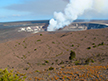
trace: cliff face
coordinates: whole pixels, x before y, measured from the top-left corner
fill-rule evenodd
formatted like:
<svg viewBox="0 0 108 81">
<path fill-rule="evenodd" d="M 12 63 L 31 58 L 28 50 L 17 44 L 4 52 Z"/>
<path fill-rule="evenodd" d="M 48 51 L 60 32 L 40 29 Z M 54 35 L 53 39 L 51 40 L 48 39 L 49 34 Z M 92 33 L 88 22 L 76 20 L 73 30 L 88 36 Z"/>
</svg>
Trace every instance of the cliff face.
<svg viewBox="0 0 108 81">
<path fill-rule="evenodd" d="M 74 22 L 68 26 L 63 27 L 65 28 L 61 28 L 58 30 L 67 31 L 78 31 L 92 29 L 97 29 L 104 28 L 108 27 L 108 25 L 106 23 L 92 22 Z"/>
</svg>

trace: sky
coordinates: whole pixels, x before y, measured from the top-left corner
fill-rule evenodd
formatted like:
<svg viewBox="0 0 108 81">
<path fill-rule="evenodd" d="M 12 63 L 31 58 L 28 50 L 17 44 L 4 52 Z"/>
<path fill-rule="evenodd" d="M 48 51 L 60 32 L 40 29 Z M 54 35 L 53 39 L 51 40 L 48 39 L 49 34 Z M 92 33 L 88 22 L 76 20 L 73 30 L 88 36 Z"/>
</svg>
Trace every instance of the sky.
<svg viewBox="0 0 108 81">
<path fill-rule="evenodd" d="M 61 11 L 62 13 L 64 9 L 68 3 L 68 0 L 0 0 L 0 22 L 4 22 L 19 21 L 34 20 L 51 20 L 49 19 L 53 18 L 53 14 L 56 10 L 56 12 L 60 12 Z M 92 11 L 87 11 L 87 12 L 80 16 L 78 19 L 108 19 L 108 15 L 107 14 L 97 13 L 99 14 L 95 13 L 90 12 Z"/>
</svg>

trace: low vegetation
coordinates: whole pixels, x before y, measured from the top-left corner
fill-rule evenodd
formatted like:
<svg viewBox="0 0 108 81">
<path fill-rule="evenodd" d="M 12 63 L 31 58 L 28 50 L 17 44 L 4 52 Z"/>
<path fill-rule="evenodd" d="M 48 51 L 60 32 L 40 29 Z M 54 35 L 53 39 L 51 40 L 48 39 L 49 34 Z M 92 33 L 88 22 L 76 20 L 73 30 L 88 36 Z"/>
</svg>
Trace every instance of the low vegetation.
<svg viewBox="0 0 108 81">
<path fill-rule="evenodd" d="M 0 69 L 0 81 L 25 81 L 26 76 L 24 75 L 26 74 L 22 74 L 18 72 L 16 73 L 13 72 L 13 70 L 8 71 L 7 69 L 4 70 Z"/>
<path fill-rule="evenodd" d="M 49 70 L 54 70 L 54 67 L 50 67 Z"/>
<path fill-rule="evenodd" d="M 90 62 L 90 59 L 89 57 L 86 61 L 85 59 L 85 63 L 87 66 Z"/>
<path fill-rule="evenodd" d="M 73 60 L 76 56 L 75 52 L 71 50 L 70 57 L 69 55 L 69 60 Z"/>
<path fill-rule="evenodd" d="M 42 34 L 39 35 L 42 36 Z"/>
<path fill-rule="evenodd" d="M 91 49 L 91 47 L 86 48 L 89 49 Z"/>
<path fill-rule="evenodd" d="M 40 39 L 36 41 L 38 42 L 42 40 L 40 40 Z"/>
<path fill-rule="evenodd" d="M 55 44 L 55 42 L 51 42 L 54 44 Z"/>
<path fill-rule="evenodd" d="M 45 60 L 45 63 L 49 63 L 49 61 L 47 60 Z"/>
<path fill-rule="evenodd" d="M 99 46 L 104 45 L 104 42 L 103 42 L 99 44 L 97 45 Z"/>
</svg>

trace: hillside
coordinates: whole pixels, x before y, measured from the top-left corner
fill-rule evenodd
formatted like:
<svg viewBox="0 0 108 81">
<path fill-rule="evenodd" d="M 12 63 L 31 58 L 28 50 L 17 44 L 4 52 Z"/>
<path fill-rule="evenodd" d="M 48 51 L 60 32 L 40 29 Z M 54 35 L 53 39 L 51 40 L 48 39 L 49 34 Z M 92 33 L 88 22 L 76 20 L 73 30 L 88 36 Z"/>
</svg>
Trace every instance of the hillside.
<svg viewBox="0 0 108 81">
<path fill-rule="evenodd" d="M 64 79 L 65 80 L 75 80 L 79 79 L 80 80 L 82 79 L 86 81 L 88 76 L 89 76 L 88 81 L 94 79 L 95 81 L 100 79 L 103 80 L 108 80 L 108 35 L 108 28 L 103 28 L 105 29 L 98 29 L 81 31 L 71 32 L 60 32 L 62 31 L 54 32 L 42 32 L 34 34 L 31 36 L 20 39 L 8 41 L 9 42 L 0 43 L 0 68 L 5 69 L 3 68 L 13 69 L 16 71 L 22 72 L 23 73 L 27 73 L 28 78 L 27 79 L 28 81 L 30 80 L 34 81 L 34 79 L 38 80 L 38 79 L 46 81 L 49 80 L 53 80 L 55 81 L 56 79 L 59 81 Z M 75 52 L 75 58 L 72 59 L 74 60 L 69 60 L 69 58 L 71 51 L 74 52 Z M 85 76 L 85 72 L 89 72 L 87 74 L 89 75 Z M 101 72 L 100 73 L 99 76 L 97 72 Z M 96 75 L 93 74 L 96 73 Z M 85 78 L 83 77 L 84 75 L 85 77 Z M 71 79 L 68 78 L 72 77 L 71 78 Z M 50 70 L 53 69 L 55 70 Z"/>
</svg>

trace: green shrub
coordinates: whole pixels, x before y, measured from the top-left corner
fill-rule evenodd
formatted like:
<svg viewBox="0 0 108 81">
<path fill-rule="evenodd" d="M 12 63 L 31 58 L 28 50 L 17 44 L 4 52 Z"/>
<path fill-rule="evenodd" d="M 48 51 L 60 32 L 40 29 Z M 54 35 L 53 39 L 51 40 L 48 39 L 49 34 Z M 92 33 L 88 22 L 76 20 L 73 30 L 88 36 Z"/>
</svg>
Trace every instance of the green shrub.
<svg viewBox="0 0 108 81">
<path fill-rule="evenodd" d="M 55 44 L 55 42 L 51 42 L 54 44 Z"/>
<path fill-rule="evenodd" d="M 53 65 L 54 65 L 54 63 L 50 64 Z"/>
<path fill-rule="evenodd" d="M 71 46 L 74 47 L 74 45 Z"/>
<path fill-rule="evenodd" d="M 91 49 L 91 47 L 86 48 L 89 49 Z"/>
<path fill-rule="evenodd" d="M 92 43 L 92 45 L 95 45 L 95 43 Z"/>
<path fill-rule="evenodd" d="M 94 60 L 92 59 L 91 58 L 91 62 L 94 63 Z"/>
<path fill-rule="evenodd" d="M 95 48 L 97 46 L 95 45 L 92 47 Z"/>
<path fill-rule="evenodd" d="M 88 58 L 85 62 L 85 63 L 87 66 L 90 62 L 90 58 Z"/>
<path fill-rule="evenodd" d="M 99 44 L 97 45 L 99 46 L 104 45 L 104 42 L 103 42 Z"/>
<path fill-rule="evenodd" d="M 76 56 L 75 52 L 71 50 L 70 57 L 69 55 L 69 60 L 73 60 Z"/>
<path fill-rule="evenodd" d="M 49 70 L 54 70 L 54 67 L 50 67 Z"/>
<path fill-rule="evenodd" d="M 28 48 L 26 46 L 23 48 Z"/>
<path fill-rule="evenodd" d="M 45 63 L 49 63 L 49 61 L 47 60 L 45 60 Z"/>
<path fill-rule="evenodd" d="M 42 34 L 39 35 L 42 36 Z"/>
<path fill-rule="evenodd" d="M 62 62 L 61 60 L 60 64 L 64 64 L 63 60 Z"/>
<path fill-rule="evenodd" d="M 56 59 L 55 62 L 58 62 L 58 59 Z"/>
<path fill-rule="evenodd" d="M 79 62 L 81 61 L 75 61 L 75 63 L 74 61 L 75 65 L 79 65 Z"/>
<path fill-rule="evenodd" d="M 37 72 L 41 72 L 38 70 L 34 71 Z"/>
<path fill-rule="evenodd" d="M 25 41 L 22 42 L 25 43 Z"/>
<path fill-rule="evenodd" d="M 24 75 L 26 74 L 14 73 L 13 74 L 13 70 L 8 71 L 7 69 L 4 70 L 0 69 L 0 81 L 25 81 L 26 76 Z"/>
<path fill-rule="evenodd" d="M 26 59 L 28 57 L 25 55 L 22 56 Z"/>
<path fill-rule="evenodd" d="M 21 44 L 19 43 L 18 43 L 19 45 Z"/>
<path fill-rule="evenodd" d="M 35 52 L 37 49 L 34 49 Z"/>
</svg>

